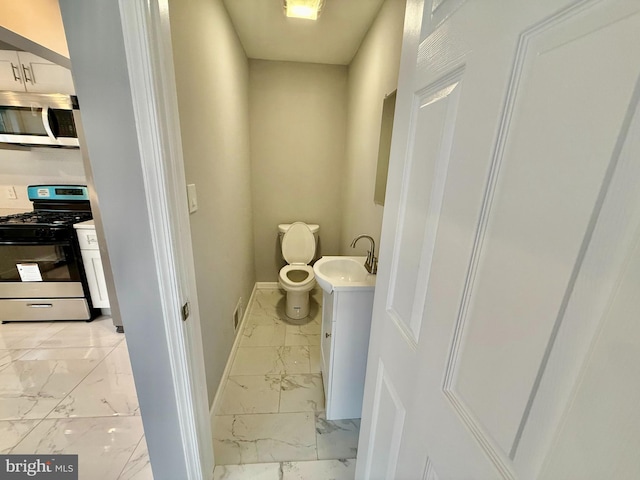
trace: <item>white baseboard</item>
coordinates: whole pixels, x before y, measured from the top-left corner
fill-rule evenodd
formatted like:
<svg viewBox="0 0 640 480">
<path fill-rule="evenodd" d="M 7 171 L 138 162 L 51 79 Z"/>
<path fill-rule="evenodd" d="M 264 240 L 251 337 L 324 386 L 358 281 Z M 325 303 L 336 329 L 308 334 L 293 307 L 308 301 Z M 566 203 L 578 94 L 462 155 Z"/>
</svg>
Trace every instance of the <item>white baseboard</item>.
<svg viewBox="0 0 640 480">
<path fill-rule="evenodd" d="M 257 282 L 253 289 L 239 325 L 235 333 L 235 339 L 222 375 L 210 409 L 210 418 L 212 429 L 215 413 L 218 409 L 220 400 L 222 396 L 226 380 L 229 375 L 237 350 L 242 335 L 238 334 L 242 331 L 249 314 L 255 296 L 255 292 L 259 289 Z"/>
<path fill-rule="evenodd" d="M 234 342 L 231 350 L 210 409 L 210 419 L 212 427 L 215 414 L 219 407 L 224 388 L 225 383 L 229 375 L 242 336 L 240 333 L 243 329 L 250 312 L 255 296 L 257 290 L 275 290 L 280 289 L 279 282 L 256 282 L 246 306 L 242 319 L 237 329 Z"/>
</svg>

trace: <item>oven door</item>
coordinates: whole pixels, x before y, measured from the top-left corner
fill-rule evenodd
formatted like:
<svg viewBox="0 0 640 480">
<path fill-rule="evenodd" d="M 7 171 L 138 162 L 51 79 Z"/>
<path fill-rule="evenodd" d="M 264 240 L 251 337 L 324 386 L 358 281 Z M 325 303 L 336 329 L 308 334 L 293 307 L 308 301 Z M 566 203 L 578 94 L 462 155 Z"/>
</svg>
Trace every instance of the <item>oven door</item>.
<svg viewBox="0 0 640 480">
<path fill-rule="evenodd" d="M 89 306 L 85 298 L 78 258 L 72 244 L 66 241 L 44 243 L 22 242 L 0 243 L 0 320 L 86 320 L 90 318 Z"/>
</svg>

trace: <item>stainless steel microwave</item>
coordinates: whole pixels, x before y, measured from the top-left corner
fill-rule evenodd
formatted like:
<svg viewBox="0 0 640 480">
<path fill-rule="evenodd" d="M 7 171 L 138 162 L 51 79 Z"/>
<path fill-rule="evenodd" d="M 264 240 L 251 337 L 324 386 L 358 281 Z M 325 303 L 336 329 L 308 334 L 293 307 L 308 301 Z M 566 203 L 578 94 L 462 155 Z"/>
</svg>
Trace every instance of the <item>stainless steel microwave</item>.
<svg viewBox="0 0 640 480">
<path fill-rule="evenodd" d="M 21 145 L 79 148 L 79 144 L 74 120 L 73 111 L 79 109 L 77 97 L 63 94 L 40 94 L 5 91 L 0 91 L 0 142 Z"/>
</svg>

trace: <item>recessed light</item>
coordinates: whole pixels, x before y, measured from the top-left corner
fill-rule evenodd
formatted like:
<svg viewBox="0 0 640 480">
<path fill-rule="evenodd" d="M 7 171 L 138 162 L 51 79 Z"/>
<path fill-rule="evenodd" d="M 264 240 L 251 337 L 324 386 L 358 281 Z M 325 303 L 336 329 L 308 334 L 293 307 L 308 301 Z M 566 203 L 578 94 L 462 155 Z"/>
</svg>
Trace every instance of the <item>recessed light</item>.
<svg viewBox="0 0 640 480">
<path fill-rule="evenodd" d="M 284 0 L 284 7 L 286 16 L 292 18 L 300 18 L 304 19 L 317 20 L 324 4 L 324 0 Z"/>
</svg>

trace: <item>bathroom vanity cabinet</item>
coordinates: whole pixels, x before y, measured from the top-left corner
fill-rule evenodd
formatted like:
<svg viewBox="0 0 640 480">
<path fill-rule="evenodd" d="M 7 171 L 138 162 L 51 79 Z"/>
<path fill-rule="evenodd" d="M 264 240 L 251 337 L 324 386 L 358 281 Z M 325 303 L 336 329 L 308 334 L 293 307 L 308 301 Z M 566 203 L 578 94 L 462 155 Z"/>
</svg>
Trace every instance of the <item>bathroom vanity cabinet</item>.
<svg viewBox="0 0 640 480">
<path fill-rule="evenodd" d="M 335 289 L 330 293 L 323 291 L 323 305 L 321 343 L 322 368 L 326 405 L 326 419 L 331 420 L 361 418 L 366 366 L 373 304 L 374 287 L 358 287 L 360 288 L 343 290 Z"/>
</svg>

